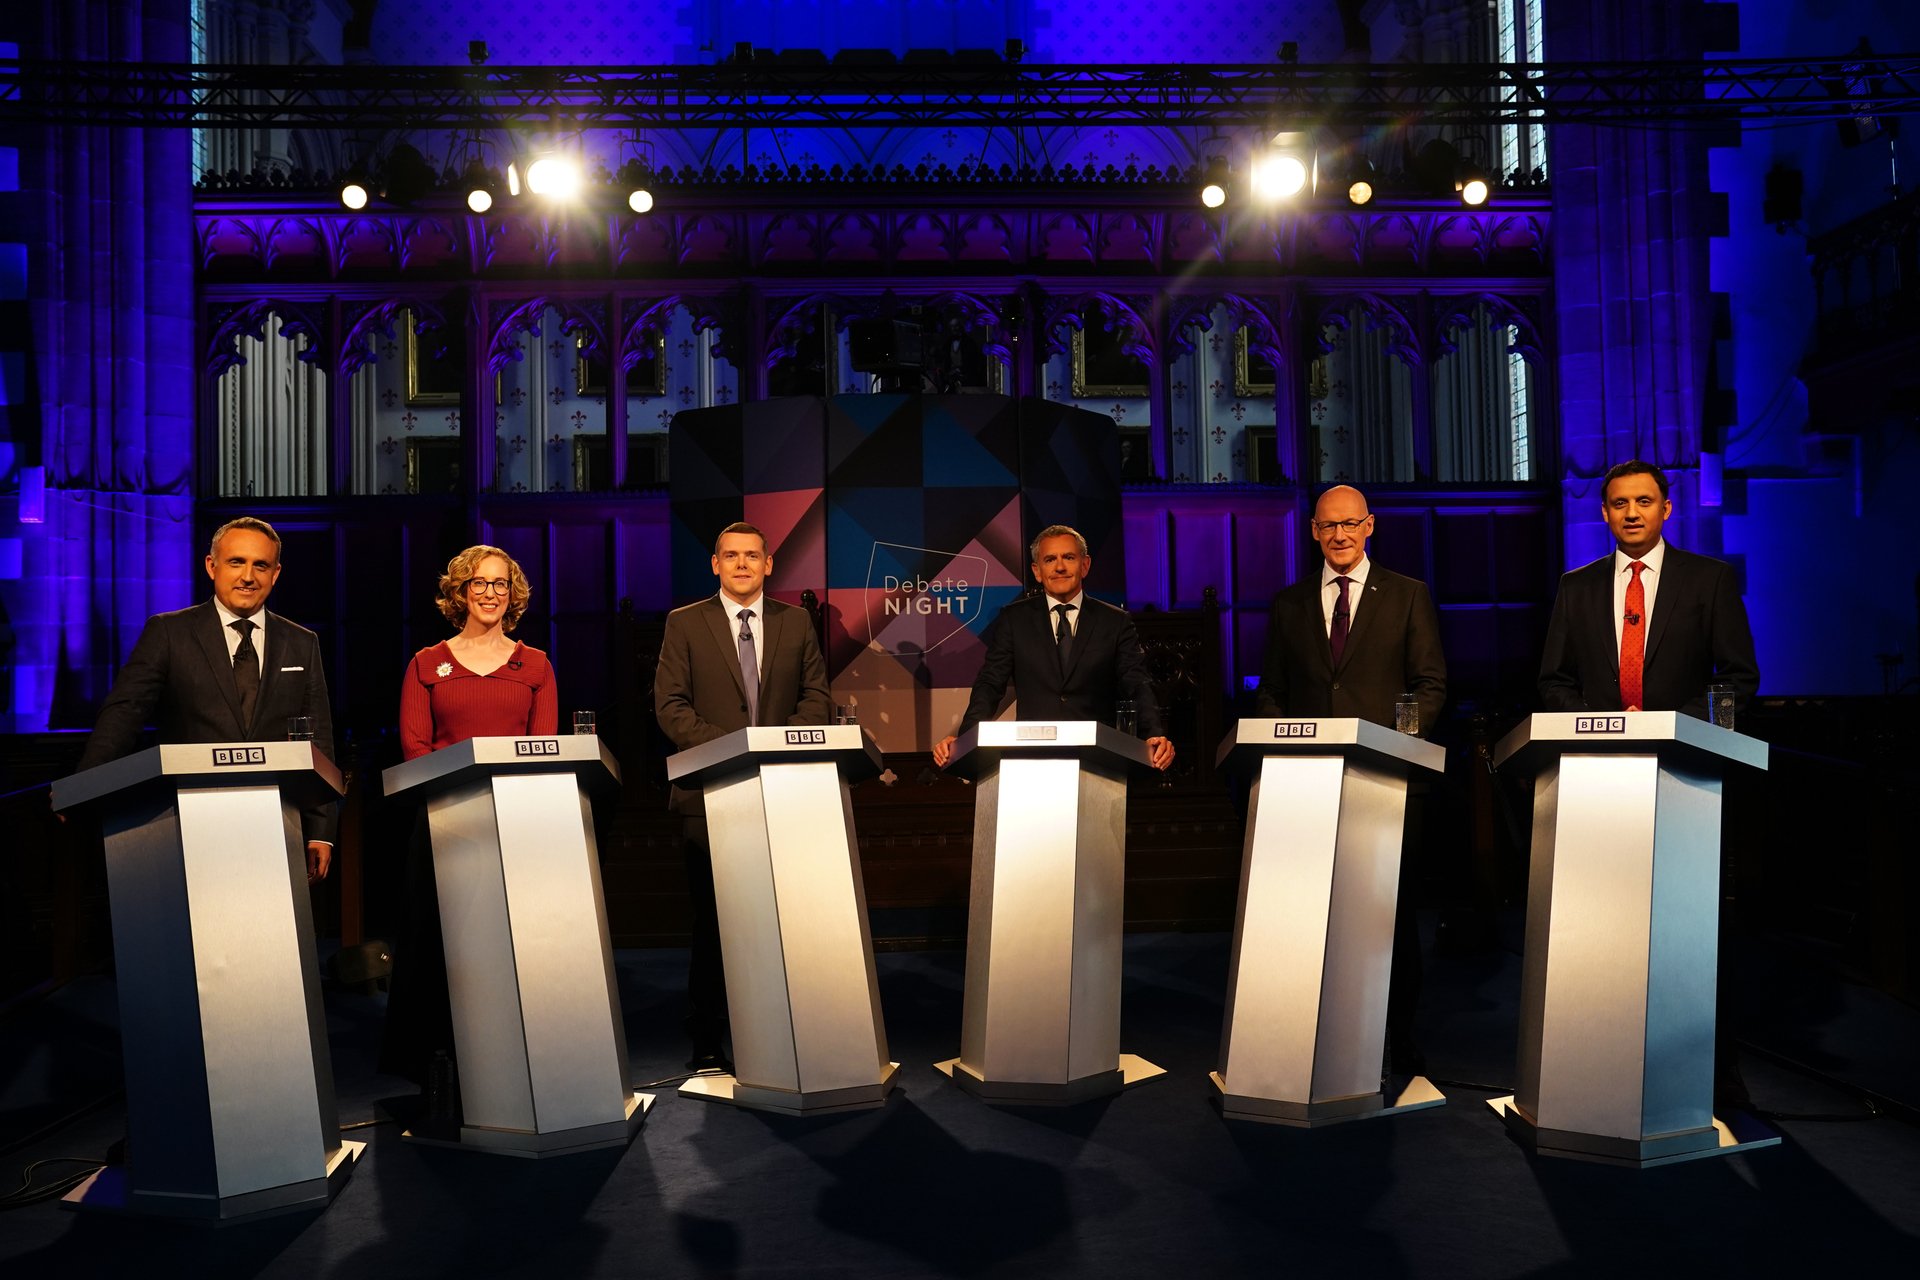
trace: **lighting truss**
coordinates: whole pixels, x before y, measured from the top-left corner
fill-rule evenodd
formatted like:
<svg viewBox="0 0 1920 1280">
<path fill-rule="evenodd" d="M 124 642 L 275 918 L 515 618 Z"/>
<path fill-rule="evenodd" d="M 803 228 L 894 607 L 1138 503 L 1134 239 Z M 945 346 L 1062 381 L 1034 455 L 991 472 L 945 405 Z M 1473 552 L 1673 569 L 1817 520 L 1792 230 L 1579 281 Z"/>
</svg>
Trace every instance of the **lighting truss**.
<svg viewBox="0 0 1920 1280">
<path fill-rule="evenodd" d="M 1036 127 L 1118 124 L 1161 126 L 1269 126 L 1277 119 L 1350 125 L 1459 125 L 1528 122 L 1605 125 L 1718 124 L 1920 114 L 1920 55 L 1858 55 L 1834 58 L 1631 63 L 1130 66 L 988 64 L 780 65 L 778 60 L 708 65 L 615 68 L 199 65 L 0 60 L 0 124 L 179 128 L 497 129 L 507 127 L 678 130 L 757 128 Z"/>
</svg>

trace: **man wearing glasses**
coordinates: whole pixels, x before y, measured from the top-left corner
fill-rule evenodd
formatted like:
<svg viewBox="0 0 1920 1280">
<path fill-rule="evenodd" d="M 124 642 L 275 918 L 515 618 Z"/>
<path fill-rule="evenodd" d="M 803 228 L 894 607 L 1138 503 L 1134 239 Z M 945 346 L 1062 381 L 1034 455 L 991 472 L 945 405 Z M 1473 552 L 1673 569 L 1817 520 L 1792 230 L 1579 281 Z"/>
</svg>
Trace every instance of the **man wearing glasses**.
<svg viewBox="0 0 1920 1280">
<path fill-rule="evenodd" d="M 1373 564 L 1365 553 L 1374 522 L 1365 498 L 1358 490 L 1342 484 L 1320 495 L 1311 526 L 1324 560 L 1320 573 L 1304 576 L 1275 597 L 1269 619 L 1267 648 L 1256 703 L 1259 715 L 1281 717 L 1356 717 L 1391 727 L 1396 724 L 1395 703 L 1404 691 L 1417 698 L 1421 734 L 1430 734 L 1446 699 L 1446 671 L 1436 612 L 1426 585 Z"/>
<path fill-rule="evenodd" d="M 1357 489 L 1342 485 L 1324 491 L 1315 507 L 1311 531 L 1324 557 L 1320 572 L 1307 574 L 1276 596 L 1270 613 L 1267 648 L 1256 703 L 1259 715 L 1275 717 L 1355 717 L 1394 728 L 1398 698 L 1408 692 L 1417 700 L 1420 734 L 1431 734 L 1446 699 L 1446 670 L 1435 607 L 1425 584 L 1372 563 L 1365 546 L 1375 524 L 1364 496 Z M 1388 1000 L 1389 1063 L 1396 1074 L 1422 1074 L 1426 1065 L 1411 1032 L 1423 971 L 1414 901 L 1408 891 L 1410 856 L 1403 856 Z M 1418 806 L 1410 803 L 1408 831 L 1419 831 Z"/>
</svg>

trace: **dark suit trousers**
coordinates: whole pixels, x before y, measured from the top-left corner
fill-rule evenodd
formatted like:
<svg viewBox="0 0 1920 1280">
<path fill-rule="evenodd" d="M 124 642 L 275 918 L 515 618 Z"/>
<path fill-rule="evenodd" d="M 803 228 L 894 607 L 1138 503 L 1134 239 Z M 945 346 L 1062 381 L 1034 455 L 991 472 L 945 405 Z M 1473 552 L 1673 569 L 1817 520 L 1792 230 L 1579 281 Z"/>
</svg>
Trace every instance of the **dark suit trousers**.
<svg viewBox="0 0 1920 1280">
<path fill-rule="evenodd" d="M 686 1024 L 696 1055 L 721 1051 L 728 1024 L 728 1005 L 718 921 L 708 824 L 704 814 L 684 818 L 683 843 L 689 903 L 690 951 Z"/>
</svg>

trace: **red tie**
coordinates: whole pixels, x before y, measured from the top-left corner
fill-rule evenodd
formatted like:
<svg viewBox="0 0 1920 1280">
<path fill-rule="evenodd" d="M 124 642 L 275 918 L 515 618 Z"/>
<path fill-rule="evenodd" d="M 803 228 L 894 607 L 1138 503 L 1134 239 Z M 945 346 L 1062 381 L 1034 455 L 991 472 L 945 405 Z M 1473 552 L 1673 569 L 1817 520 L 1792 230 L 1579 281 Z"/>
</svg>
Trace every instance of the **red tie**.
<svg viewBox="0 0 1920 1280">
<path fill-rule="evenodd" d="M 1620 650 L 1620 695 L 1622 709 L 1637 709 L 1643 707 L 1643 686 L 1646 622 L 1645 594 L 1641 576 L 1646 567 L 1644 563 L 1636 560 L 1629 564 L 1633 575 L 1626 594 Z"/>
</svg>

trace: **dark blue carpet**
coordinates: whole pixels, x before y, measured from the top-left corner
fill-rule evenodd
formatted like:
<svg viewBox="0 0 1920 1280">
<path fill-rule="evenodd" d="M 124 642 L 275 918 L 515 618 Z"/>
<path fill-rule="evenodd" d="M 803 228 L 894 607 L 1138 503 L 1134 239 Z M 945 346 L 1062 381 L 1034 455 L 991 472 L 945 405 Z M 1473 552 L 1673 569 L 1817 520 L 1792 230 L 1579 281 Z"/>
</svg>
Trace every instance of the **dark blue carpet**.
<svg viewBox="0 0 1920 1280">
<path fill-rule="evenodd" d="M 1782 1147 L 1642 1172 L 1530 1157 L 1510 1139 L 1482 1100 L 1510 1080 L 1519 961 L 1511 952 L 1430 959 L 1422 1036 L 1435 1074 L 1452 1099 L 1443 1109 L 1310 1132 L 1224 1123 L 1210 1105 L 1206 1072 L 1216 1064 L 1228 941 L 1222 936 L 1137 935 L 1128 940 L 1123 1047 L 1171 1068 L 1170 1079 L 1068 1110 L 993 1110 L 962 1093 L 929 1065 L 957 1051 L 962 962 L 959 952 L 882 955 L 882 997 L 902 1087 L 877 1111 L 800 1121 L 678 1099 L 668 1087 L 631 1148 L 534 1163 L 402 1144 L 390 1122 L 352 1133 L 372 1145 L 331 1210 L 219 1230 L 102 1219 L 41 1204 L 0 1214 L 0 1274 L 11 1276 L 649 1276 L 1191 1275 L 1488 1276 L 1620 1274 L 1905 1274 L 1920 1255 L 1920 1129 L 1891 1118 L 1786 1120 Z M 79 1108 L 77 1120 L 0 1158 L 0 1177 L 48 1155 L 99 1157 L 124 1130 L 111 982 L 79 981 L 0 1022 L 0 1148 Z M 1788 997 L 1756 1001 L 1755 1043 L 1872 1088 L 1892 1082 L 1916 1103 L 1920 1014 L 1870 991 L 1795 969 Z M 678 1018 L 685 952 L 647 950 L 617 956 L 637 1082 L 674 1074 L 684 1053 Z M 378 1099 L 408 1092 L 402 1082 L 372 1073 L 385 998 L 329 991 L 330 1028 L 344 1123 L 374 1119 Z M 1761 1108 L 1799 1115 L 1865 1115 L 1853 1095 L 1751 1056 L 1746 1075 Z M 1785 962 L 1767 950 L 1754 966 L 1777 980 Z"/>
</svg>

